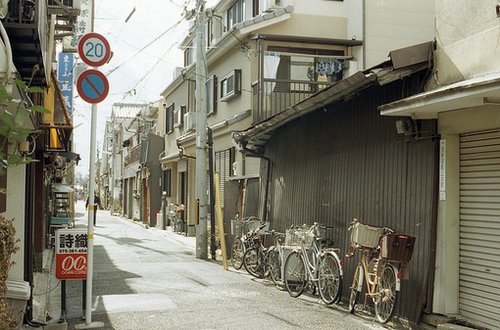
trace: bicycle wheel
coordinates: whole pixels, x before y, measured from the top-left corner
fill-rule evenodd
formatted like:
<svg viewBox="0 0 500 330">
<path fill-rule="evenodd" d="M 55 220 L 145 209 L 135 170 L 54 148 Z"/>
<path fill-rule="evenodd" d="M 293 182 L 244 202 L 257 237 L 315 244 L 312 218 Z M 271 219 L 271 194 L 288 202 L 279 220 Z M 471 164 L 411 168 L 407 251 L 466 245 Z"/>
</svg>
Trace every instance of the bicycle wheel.
<svg viewBox="0 0 500 330">
<path fill-rule="evenodd" d="M 377 318 L 380 323 L 386 323 L 390 320 L 394 313 L 399 293 L 396 289 L 397 279 L 397 275 L 393 267 L 389 264 L 385 266 L 383 272 L 379 278 L 378 289 L 378 293 L 374 302 L 375 312 Z"/>
<path fill-rule="evenodd" d="M 271 278 L 271 279 L 275 285 L 280 284 L 282 280 L 281 277 L 281 260 L 279 252 L 276 248 L 272 247 L 271 247 L 268 254 L 268 264 L 269 274 Z"/>
<path fill-rule="evenodd" d="M 287 258 L 285 263 L 284 272 L 284 280 L 286 288 L 291 297 L 297 297 L 301 295 L 307 283 L 305 263 L 298 251 L 293 251 Z"/>
<path fill-rule="evenodd" d="M 234 238 L 234 239 L 231 250 L 231 263 L 234 268 L 238 270 L 242 268 L 243 262 L 243 246 L 241 241 L 239 237 L 238 236 Z"/>
<path fill-rule="evenodd" d="M 339 263 L 335 257 L 332 252 L 327 252 L 321 258 L 319 262 L 318 277 L 318 287 L 320 295 L 325 304 L 331 304 L 338 301 L 340 299 L 342 291 L 342 284 L 341 267 Z"/>
<path fill-rule="evenodd" d="M 246 251 L 243 257 L 243 264 L 248 273 L 253 276 L 259 278 L 263 278 L 265 272 L 261 253 L 260 249 L 253 247 Z"/>
<path fill-rule="evenodd" d="M 363 273 L 363 268 L 361 263 L 358 263 L 354 274 L 352 283 L 351 287 L 351 291 L 349 299 L 349 309 L 348 309 L 350 313 L 354 313 L 356 304 L 357 304 L 360 293 L 362 289 L 362 283 L 364 274 Z"/>
</svg>

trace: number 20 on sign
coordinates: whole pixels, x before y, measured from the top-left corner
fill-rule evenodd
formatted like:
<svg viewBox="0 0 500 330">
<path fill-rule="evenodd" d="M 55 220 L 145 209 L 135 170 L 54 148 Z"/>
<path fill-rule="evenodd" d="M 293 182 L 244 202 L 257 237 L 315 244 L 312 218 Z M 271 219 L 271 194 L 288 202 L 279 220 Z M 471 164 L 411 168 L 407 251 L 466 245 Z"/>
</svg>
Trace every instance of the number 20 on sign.
<svg viewBox="0 0 500 330">
<path fill-rule="evenodd" d="M 82 36 L 79 42 L 78 47 L 78 53 L 83 62 L 90 66 L 97 67 L 104 65 L 110 59 L 111 53 L 110 45 L 109 44 L 105 37 L 97 33 L 91 32 L 93 33 L 88 33 Z"/>
</svg>

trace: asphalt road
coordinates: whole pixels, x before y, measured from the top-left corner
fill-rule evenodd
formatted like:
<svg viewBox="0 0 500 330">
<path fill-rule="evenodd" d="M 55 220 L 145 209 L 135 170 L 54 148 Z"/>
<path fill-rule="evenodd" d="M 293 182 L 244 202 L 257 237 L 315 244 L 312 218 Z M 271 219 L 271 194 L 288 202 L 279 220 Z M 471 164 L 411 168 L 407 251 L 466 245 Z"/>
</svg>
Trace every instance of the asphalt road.
<svg viewBox="0 0 500 330">
<path fill-rule="evenodd" d="M 92 321 L 102 321 L 106 329 L 385 329 L 368 315 L 360 316 L 347 313 L 344 306 L 325 306 L 317 296 L 304 295 L 296 299 L 290 297 L 286 291 L 279 290 L 270 281 L 254 279 L 244 271 L 237 271 L 231 268 L 225 272 L 219 262 L 199 260 L 195 258 L 194 238 L 187 238 L 172 232 L 142 226 L 127 219 L 109 215 L 109 211 L 98 211 L 97 224 L 95 230 L 94 257 L 93 306 Z M 68 328 L 73 330 L 75 325 L 82 324 L 81 281 L 69 281 L 67 285 L 68 290 L 67 305 Z M 80 201 L 78 208 L 77 226 L 86 223 L 86 217 Z"/>
</svg>

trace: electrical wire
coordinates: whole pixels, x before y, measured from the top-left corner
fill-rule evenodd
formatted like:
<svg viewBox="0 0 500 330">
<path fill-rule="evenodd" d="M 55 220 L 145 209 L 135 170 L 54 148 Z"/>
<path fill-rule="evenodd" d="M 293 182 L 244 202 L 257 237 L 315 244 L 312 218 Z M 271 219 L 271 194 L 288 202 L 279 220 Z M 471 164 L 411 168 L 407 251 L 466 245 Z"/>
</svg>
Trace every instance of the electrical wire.
<svg viewBox="0 0 500 330">
<path fill-rule="evenodd" d="M 128 62 L 134 58 L 138 55 L 148 47 L 179 25 L 184 19 L 185 18 L 181 18 L 180 20 L 175 23 L 170 27 L 155 38 L 144 46 L 136 53 L 126 60 L 119 64 L 115 67 L 107 72 L 104 76 L 108 76 L 114 72 Z"/>
</svg>

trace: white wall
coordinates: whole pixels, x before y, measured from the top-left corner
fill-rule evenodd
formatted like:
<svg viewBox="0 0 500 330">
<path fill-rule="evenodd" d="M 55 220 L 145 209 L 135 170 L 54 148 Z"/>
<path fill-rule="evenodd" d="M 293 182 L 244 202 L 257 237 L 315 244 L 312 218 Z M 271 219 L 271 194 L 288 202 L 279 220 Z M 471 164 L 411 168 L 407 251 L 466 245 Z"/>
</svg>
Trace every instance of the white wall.
<svg viewBox="0 0 500 330">
<path fill-rule="evenodd" d="M 499 19 L 496 14 L 496 5 L 500 3 L 496 0 L 483 0 L 479 1 L 459 0 L 436 0 L 436 33 L 437 49 L 435 56 L 437 70 L 434 76 L 440 85 L 447 84 L 492 72 L 500 71 L 500 47 L 498 47 L 500 31 Z"/>
<path fill-rule="evenodd" d="M 15 262 L 15 265 L 10 269 L 8 278 L 11 280 L 24 280 L 24 250 L 25 210 L 25 178 L 26 165 L 20 165 L 18 166 L 13 166 L 8 168 L 7 181 L 7 207 L 6 212 L 2 214 L 8 219 L 14 219 L 14 226 L 16 230 L 16 234 L 15 239 L 21 240 L 16 244 L 20 248 L 11 260 Z"/>
<path fill-rule="evenodd" d="M 365 0 L 366 27 L 365 28 L 366 34 L 365 38 L 366 68 L 376 65 L 386 60 L 390 51 L 432 40 L 434 39 L 434 26 L 435 0 Z"/>
</svg>

